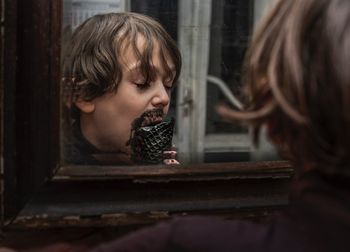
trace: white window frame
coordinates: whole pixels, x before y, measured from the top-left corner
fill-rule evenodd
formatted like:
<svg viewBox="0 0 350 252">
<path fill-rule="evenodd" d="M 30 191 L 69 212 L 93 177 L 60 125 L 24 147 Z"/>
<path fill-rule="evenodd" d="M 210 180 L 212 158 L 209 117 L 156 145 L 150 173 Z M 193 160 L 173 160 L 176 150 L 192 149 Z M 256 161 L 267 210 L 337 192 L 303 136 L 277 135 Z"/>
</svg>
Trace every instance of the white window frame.
<svg viewBox="0 0 350 252">
<path fill-rule="evenodd" d="M 249 133 L 211 134 L 205 134 L 207 99 L 208 71 L 210 39 L 211 10 L 213 2 L 212 0 L 179 0 L 178 39 L 179 47 L 183 56 L 183 66 L 177 96 L 177 127 L 176 144 L 178 148 L 181 162 L 203 162 L 205 152 L 251 152 L 252 159 L 260 159 L 262 153 L 274 152 L 266 138 L 262 137 L 260 148 L 256 149 L 252 146 Z M 255 0 L 254 5 L 254 24 L 256 25 L 265 11 L 271 4 L 274 0 Z M 225 95 L 230 99 L 231 94 L 221 88 Z"/>
</svg>

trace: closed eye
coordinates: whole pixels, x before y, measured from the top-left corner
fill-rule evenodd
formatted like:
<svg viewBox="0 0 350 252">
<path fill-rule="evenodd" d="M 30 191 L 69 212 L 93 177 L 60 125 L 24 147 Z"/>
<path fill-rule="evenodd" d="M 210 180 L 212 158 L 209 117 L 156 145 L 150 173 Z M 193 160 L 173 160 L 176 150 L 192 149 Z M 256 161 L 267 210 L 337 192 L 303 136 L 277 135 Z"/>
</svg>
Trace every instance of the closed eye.
<svg viewBox="0 0 350 252">
<path fill-rule="evenodd" d="M 164 85 L 166 89 L 171 91 L 172 89 L 173 91 L 174 86 L 173 82 L 173 78 L 168 78 L 164 80 Z"/>
<path fill-rule="evenodd" d="M 171 92 L 173 89 L 173 85 L 169 86 L 170 85 L 164 85 L 165 89 L 169 92 Z"/>
<path fill-rule="evenodd" d="M 149 82 L 133 82 L 134 85 L 136 85 L 137 89 L 141 90 L 145 90 L 149 88 L 151 85 Z"/>
</svg>

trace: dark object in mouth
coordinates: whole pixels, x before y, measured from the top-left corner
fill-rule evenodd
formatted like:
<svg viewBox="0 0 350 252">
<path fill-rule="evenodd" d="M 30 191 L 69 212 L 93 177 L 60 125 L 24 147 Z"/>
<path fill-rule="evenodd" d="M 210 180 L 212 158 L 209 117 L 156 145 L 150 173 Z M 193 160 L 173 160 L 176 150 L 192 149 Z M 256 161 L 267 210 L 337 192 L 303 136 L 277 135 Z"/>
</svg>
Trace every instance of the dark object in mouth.
<svg viewBox="0 0 350 252">
<path fill-rule="evenodd" d="M 136 128 L 130 141 L 130 145 L 132 150 L 132 160 L 137 163 L 144 164 L 158 164 L 163 162 L 163 152 L 171 149 L 172 145 L 172 140 L 174 129 L 175 121 L 173 117 L 170 122 L 162 122 L 153 126 L 148 126 Z"/>
</svg>

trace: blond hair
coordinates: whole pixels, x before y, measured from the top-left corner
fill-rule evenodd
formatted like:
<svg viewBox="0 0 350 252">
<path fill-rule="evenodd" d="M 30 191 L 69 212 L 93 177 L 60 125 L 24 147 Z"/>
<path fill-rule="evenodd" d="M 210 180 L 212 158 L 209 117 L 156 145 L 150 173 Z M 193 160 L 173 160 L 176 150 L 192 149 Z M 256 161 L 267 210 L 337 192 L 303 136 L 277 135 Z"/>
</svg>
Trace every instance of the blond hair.
<svg viewBox="0 0 350 252">
<path fill-rule="evenodd" d="M 281 152 L 287 153 L 289 158 L 299 167 L 313 166 L 327 173 L 334 173 L 349 174 L 350 154 L 350 18 L 350 0 L 279 0 L 254 35 L 243 67 L 245 91 L 247 95 L 246 112 L 240 113 L 236 111 L 227 112 L 226 116 L 232 119 L 239 119 L 251 122 L 256 136 L 263 124 L 268 125 L 268 134 Z"/>
</svg>

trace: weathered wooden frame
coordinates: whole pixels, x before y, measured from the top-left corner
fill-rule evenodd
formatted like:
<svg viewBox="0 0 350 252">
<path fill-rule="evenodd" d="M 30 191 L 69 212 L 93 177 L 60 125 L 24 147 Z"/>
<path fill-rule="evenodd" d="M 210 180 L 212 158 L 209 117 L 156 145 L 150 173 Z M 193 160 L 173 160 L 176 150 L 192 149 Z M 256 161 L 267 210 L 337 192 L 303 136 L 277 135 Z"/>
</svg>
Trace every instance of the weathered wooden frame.
<svg viewBox="0 0 350 252">
<path fill-rule="evenodd" d="M 293 173 L 292 165 L 283 161 L 268 162 L 201 164 L 175 168 L 160 166 L 145 166 L 135 167 L 59 166 L 59 73 L 61 1 L 45 0 L 4 0 L 1 4 L 2 21 L 1 80 L 1 159 L 1 224 L 2 228 L 26 227 L 89 226 L 102 226 L 147 223 L 177 215 L 196 214 L 211 214 L 235 217 L 259 218 L 268 214 L 275 209 L 282 208 L 287 205 L 287 185 Z"/>
</svg>

